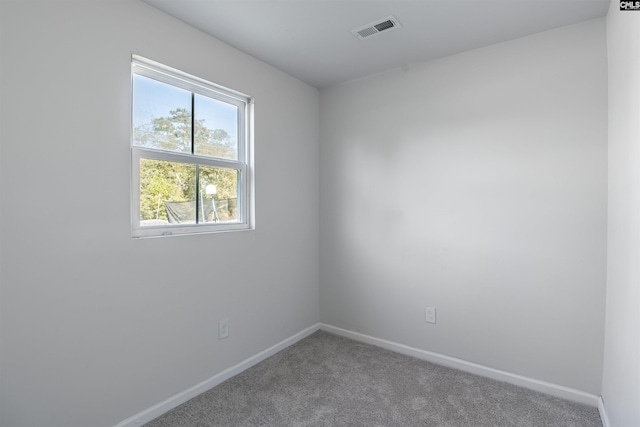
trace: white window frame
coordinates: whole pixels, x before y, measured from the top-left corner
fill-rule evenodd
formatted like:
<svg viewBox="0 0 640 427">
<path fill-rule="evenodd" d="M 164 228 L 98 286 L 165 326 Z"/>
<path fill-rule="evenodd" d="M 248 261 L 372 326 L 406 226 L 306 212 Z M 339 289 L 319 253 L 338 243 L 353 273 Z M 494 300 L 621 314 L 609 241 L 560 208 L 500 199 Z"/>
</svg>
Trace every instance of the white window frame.
<svg viewBox="0 0 640 427">
<path fill-rule="evenodd" d="M 131 221 L 132 237 L 136 238 L 219 232 L 254 229 L 253 212 L 252 206 L 254 198 L 253 191 L 253 170 L 251 150 L 252 148 L 253 98 L 244 94 L 215 84 L 137 55 L 132 55 L 131 87 L 133 87 L 133 74 L 146 77 L 239 107 L 238 108 L 238 160 L 230 160 L 162 150 L 134 145 L 133 134 L 133 107 L 131 107 L 131 183 Z M 140 221 L 140 159 L 159 160 L 238 170 L 241 178 L 238 187 L 237 222 L 229 223 L 210 222 L 195 224 L 177 224 L 141 226 Z M 133 88 L 131 102 L 133 103 Z"/>
</svg>

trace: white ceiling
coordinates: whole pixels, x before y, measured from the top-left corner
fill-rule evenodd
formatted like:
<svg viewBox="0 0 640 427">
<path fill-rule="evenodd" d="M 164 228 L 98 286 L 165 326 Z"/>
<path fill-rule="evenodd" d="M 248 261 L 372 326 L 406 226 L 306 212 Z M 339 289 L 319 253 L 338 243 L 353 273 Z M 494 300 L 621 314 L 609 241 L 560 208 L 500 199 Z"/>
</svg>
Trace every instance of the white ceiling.
<svg viewBox="0 0 640 427">
<path fill-rule="evenodd" d="M 239 49 L 292 75 L 309 84 L 319 88 L 422 61 L 442 57 L 566 25 L 604 16 L 608 10 L 609 0 L 142 0 L 147 3 Z M 394 14 L 403 27 L 360 41 L 350 30 Z"/>
</svg>

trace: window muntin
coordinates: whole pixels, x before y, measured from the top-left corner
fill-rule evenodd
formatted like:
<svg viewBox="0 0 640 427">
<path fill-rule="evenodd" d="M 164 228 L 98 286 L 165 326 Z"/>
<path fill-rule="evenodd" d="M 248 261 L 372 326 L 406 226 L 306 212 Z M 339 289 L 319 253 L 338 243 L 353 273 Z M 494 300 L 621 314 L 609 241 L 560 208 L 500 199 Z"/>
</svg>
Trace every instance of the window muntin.
<svg viewBox="0 0 640 427">
<path fill-rule="evenodd" d="M 250 208 L 249 117 L 252 99 L 247 96 L 221 87 L 137 56 L 132 58 L 132 134 L 131 139 L 132 161 L 132 235 L 138 237 L 222 231 L 251 228 Z"/>
</svg>

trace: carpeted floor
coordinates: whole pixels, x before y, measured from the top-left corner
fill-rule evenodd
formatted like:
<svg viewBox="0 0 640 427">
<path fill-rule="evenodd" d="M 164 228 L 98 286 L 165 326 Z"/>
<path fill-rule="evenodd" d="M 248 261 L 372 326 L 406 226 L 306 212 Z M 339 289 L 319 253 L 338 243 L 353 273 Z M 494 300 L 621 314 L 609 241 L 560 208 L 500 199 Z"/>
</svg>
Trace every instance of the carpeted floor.
<svg viewBox="0 0 640 427">
<path fill-rule="evenodd" d="M 264 426 L 386 426 L 489 427 L 589 427 L 602 426 L 597 409 L 430 363 L 319 331 L 251 368 L 150 422 L 145 427 Z"/>
</svg>

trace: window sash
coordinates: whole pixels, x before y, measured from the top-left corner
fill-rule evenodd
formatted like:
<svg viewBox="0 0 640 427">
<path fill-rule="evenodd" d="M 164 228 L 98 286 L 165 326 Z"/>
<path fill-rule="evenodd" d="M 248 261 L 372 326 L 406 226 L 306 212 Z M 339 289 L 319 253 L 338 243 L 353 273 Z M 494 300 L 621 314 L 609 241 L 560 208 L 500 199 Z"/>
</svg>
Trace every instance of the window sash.
<svg viewBox="0 0 640 427">
<path fill-rule="evenodd" d="M 247 147 L 248 135 L 247 107 L 253 103 L 253 98 L 236 91 L 231 90 L 205 81 L 189 75 L 180 71 L 136 55 L 132 55 L 132 73 L 143 76 L 208 97 L 236 106 L 238 109 L 238 148 L 238 160 L 246 163 L 248 159 Z"/>
<path fill-rule="evenodd" d="M 132 174 L 131 178 L 132 186 L 132 211 L 132 228 L 134 237 L 138 237 L 206 232 L 245 229 L 250 227 L 248 219 L 248 199 L 249 181 L 247 165 L 236 161 L 223 160 L 186 154 L 169 152 L 137 147 L 132 147 Z M 172 225 L 142 226 L 140 223 L 140 159 L 159 160 L 237 170 L 241 176 L 238 188 L 237 222 L 229 223 L 205 223 Z"/>
</svg>

